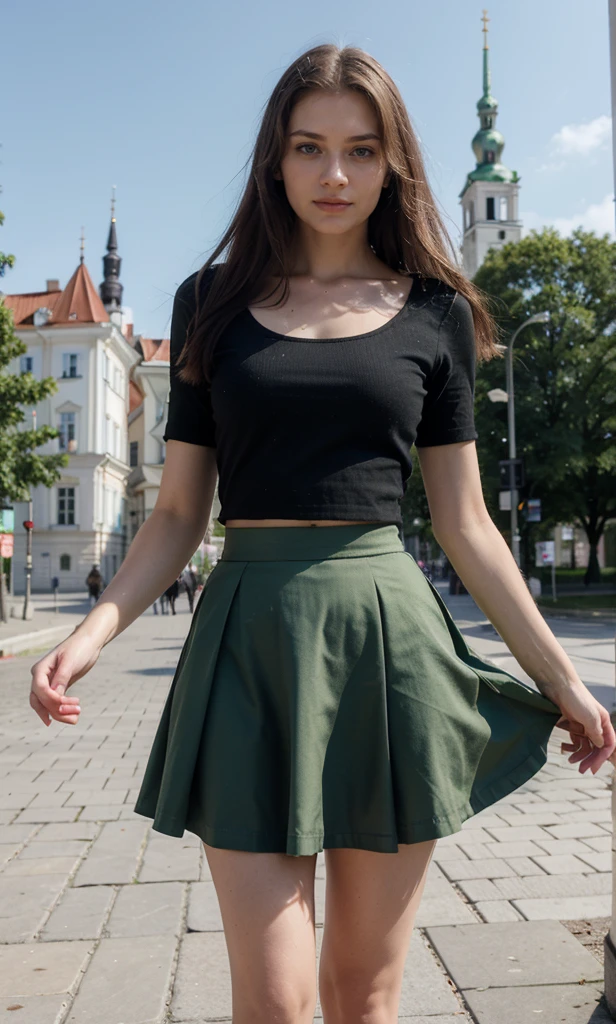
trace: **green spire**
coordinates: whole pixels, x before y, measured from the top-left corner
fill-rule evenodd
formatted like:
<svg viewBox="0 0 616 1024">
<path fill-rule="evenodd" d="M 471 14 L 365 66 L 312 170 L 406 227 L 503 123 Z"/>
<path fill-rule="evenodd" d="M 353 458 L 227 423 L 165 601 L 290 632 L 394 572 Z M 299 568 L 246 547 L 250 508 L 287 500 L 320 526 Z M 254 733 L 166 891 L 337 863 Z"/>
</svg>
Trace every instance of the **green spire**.
<svg viewBox="0 0 616 1024">
<path fill-rule="evenodd" d="M 475 170 L 469 172 L 461 194 L 462 196 L 471 183 L 477 180 L 514 182 L 519 180 L 516 171 L 511 171 L 500 160 L 505 143 L 504 136 L 495 128 L 498 108 L 497 100 L 491 95 L 491 80 L 489 62 L 489 50 L 487 40 L 487 12 L 484 8 L 482 16 L 484 37 L 483 58 L 483 93 L 477 104 L 477 109 L 480 126 L 472 141 L 472 148 L 477 161 Z"/>
</svg>

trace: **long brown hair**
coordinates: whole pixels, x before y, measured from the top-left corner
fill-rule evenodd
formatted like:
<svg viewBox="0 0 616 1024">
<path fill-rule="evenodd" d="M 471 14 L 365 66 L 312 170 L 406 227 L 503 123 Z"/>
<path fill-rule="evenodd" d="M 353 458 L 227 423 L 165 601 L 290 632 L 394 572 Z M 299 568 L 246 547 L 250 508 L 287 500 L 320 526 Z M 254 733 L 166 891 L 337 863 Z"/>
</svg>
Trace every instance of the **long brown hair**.
<svg viewBox="0 0 616 1024">
<path fill-rule="evenodd" d="M 286 197 L 283 181 L 273 177 L 285 153 L 287 127 L 294 104 L 310 90 L 339 91 L 349 88 L 361 92 L 371 103 L 379 119 L 385 157 L 391 170 L 389 186 L 382 190 L 379 202 L 368 219 L 368 241 L 376 256 L 397 273 L 414 272 L 446 282 L 466 297 L 472 308 L 478 360 L 499 355 L 494 339 L 499 329 L 484 300 L 482 292 L 460 270 L 453 246 L 428 185 L 420 147 L 398 88 L 383 67 L 370 55 L 357 47 L 323 44 L 307 50 L 282 74 L 267 103 L 253 151 L 249 180 L 226 232 L 195 278 L 196 311 L 189 325 L 178 367 L 180 377 L 190 383 L 211 382 L 212 354 L 218 338 L 237 314 L 261 295 L 269 276 L 279 277 L 285 288 L 278 302 L 283 303 L 289 294 L 290 250 L 296 216 Z M 209 268 L 226 249 L 225 262 L 218 264 L 213 280 Z M 204 276 L 211 285 L 204 288 Z"/>
</svg>

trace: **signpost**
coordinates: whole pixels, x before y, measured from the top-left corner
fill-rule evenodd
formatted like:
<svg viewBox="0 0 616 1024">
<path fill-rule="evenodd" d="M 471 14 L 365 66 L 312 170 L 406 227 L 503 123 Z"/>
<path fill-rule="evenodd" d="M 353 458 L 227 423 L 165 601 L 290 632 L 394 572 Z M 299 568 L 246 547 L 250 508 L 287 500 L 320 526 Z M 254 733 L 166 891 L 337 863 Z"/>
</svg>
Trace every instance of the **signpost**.
<svg viewBox="0 0 616 1024">
<path fill-rule="evenodd" d="M 555 562 L 555 544 L 554 540 L 535 542 L 535 566 L 551 565 L 552 587 L 552 595 L 553 601 L 556 601 Z"/>
</svg>

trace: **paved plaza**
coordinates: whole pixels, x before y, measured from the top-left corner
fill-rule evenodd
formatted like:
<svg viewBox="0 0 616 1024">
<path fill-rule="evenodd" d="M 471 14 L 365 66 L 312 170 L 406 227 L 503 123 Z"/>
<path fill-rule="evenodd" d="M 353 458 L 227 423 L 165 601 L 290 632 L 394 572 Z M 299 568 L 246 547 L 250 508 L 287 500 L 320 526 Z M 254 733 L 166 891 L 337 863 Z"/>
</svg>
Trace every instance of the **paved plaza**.
<svg viewBox="0 0 616 1024">
<path fill-rule="evenodd" d="M 153 736 L 190 621 L 186 597 L 180 597 L 177 616 L 146 613 L 104 650 L 95 668 L 69 692 L 81 696 L 81 722 L 75 727 L 54 722 L 47 729 L 29 708 L 30 666 L 37 655 L 20 655 L 0 661 L 1 714 L 0 727 L 0 1024 L 190 1024 L 232 1020 L 226 947 L 214 888 L 199 838 L 187 832 L 182 839 L 163 836 L 132 810 Z M 408 954 L 399 1019 L 417 1024 L 603 1024 L 611 1019 L 603 1007 L 603 970 L 600 945 L 611 911 L 611 765 L 604 765 L 597 775 L 581 774 L 559 750 L 566 733 L 554 730 L 545 767 L 520 789 L 468 820 L 461 832 L 438 841 Z M 549 622 L 595 696 L 611 710 L 614 693 L 614 622 L 555 619 Z M 438 585 L 472 648 L 526 679 L 470 596 L 450 597 Z M 323 854 L 319 854 L 316 879 L 317 937 L 320 951 L 326 881 Z M 73 603 L 67 614 L 67 634 L 80 608 Z"/>
</svg>

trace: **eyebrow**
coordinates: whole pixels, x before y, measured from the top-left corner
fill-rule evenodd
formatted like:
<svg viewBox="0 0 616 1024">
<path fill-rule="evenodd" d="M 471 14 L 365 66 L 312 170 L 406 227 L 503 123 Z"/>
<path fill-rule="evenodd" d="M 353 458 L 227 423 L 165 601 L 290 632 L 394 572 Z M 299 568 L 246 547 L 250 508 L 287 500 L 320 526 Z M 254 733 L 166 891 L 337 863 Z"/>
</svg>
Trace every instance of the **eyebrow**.
<svg viewBox="0 0 616 1024">
<path fill-rule="evenodd" d="M 380 141 L 380 136 L 374 133 L 366 133 L 364 134 L 347 137 L 345 141 L 348 142 L 375 140 Z M 312 132 L 300 129 L 298 129 L 289 133 L 289 137 L 300 135 L 319 140 L 324 140 L 325 136 Z"/>
</svg>

